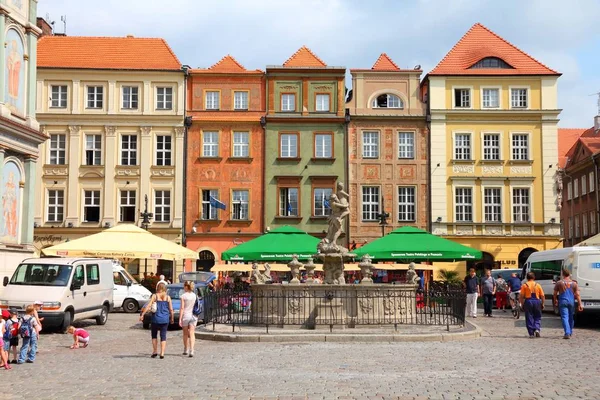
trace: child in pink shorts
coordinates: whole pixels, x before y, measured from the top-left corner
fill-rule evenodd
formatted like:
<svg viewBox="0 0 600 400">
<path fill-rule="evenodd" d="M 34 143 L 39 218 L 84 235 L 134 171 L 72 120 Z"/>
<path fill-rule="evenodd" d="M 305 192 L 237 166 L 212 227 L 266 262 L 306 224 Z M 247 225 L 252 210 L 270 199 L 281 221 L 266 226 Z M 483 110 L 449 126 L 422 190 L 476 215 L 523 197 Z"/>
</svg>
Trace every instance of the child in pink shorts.
<svg viewBox="0 0 600 400">
<path fill-rule="evenodd" d="M 74 344 L 69 348 L 74 349 L 81 347 L 80 346 L 84 348 L 88 346 L 90 337 L 88 332 L 81 328 L 76 328 L 70 325 L 67 330 L 68 333 L 73 335 Z"/>
</svg>

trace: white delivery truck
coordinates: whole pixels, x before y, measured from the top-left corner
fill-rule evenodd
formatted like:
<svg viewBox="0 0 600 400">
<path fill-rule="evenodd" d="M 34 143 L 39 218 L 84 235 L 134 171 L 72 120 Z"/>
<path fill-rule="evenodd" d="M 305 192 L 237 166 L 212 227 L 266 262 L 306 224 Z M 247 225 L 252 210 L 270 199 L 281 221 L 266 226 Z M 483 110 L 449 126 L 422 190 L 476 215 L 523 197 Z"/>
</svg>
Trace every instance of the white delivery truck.
<svg viewBox="0 0 600 400">
<path fill-rule="evenodd" d="M 22 261 L 9 280 L 6 276 L 3 282 L 5 288 L 0 300 L 0 309 L 14 308 L 19 312 L 23 312 L 26 306 L 32 304 L 37 300 L 44 302 L 38 316 L 45 318 L 43 324 L 44 330 L 54 327 L 64 331 L 73 321 L 83 319 L 95 319 L 97 324 L 104 325 L 108 318 L 108 313 L 113 309 L 113 267 L 112 260 L 87 258 L 31 258 Z"/>
<path fill-rule="evenodd" d="M 114 303 L 114 308 L 122 308 L 124 312 L 131 313 L 135 313 L 149 301 L 152 293 L 146 288 L 137 282 L 137 280 L 125 269 L 117 262 L 113 260 Z"/>
<path fill-rule="evenodd" d="M 524 280 L 527 272 L 535 272 L 536 280 L 541 286 L 545 295 L 545 303 L 546 310 L 554 310 L 553 299 L 553 291 L 556 281 L 560 279 L 561 268 L 567 268 L 571 273 L 571 278 L 577 282 L 580 289 L 580 293 L 584 308 L 584 313 L 600 313 L 600 247 L 583 246 L 559 249 L 536 252 L 530 255 L 524 266 Z"/>
</svg>

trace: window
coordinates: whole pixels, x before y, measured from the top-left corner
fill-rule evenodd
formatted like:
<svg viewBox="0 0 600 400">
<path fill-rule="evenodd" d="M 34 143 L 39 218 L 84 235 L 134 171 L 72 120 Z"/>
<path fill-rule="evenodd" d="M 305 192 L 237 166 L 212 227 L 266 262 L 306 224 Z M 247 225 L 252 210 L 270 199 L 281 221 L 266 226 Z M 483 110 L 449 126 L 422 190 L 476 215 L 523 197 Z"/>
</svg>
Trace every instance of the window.
<svg viewBox="0 0 600 400">
<path fill-rule="evenodd" d="M 283 111 L 294 112 L 296 108 L 295 103 L 295 94 L 282 94 L 281 97 L 281 111 Z"/>
<path fill-rule="evenodd" d="M 500 160 L 500 134 L 484 134 L 483 153 L 483 159 L 486 160 L 496 160 L 496 161 Z"/>
<path fill-rule="evenodd" d="M 51 107 L 56 108 L 67 108 L 67 92 L 68 90 L 66 85 L 51 85 Z"/>
<path fill-rule="evenodd" d="M 170 222 L 171 218 L 171 195 L 170 191 L 166 190 L 156 190 L 155 193 L 155 202 L 154 217 L 156 222 Z"/>
<path fill-rule="evenodd" d="M 246 91 L 234 91 L 234 109 L 237 110 L 247 110 L 248 108 L 248 92 Z"/>
<path fill-rule="evenodd" d="M 595 189 L 594 174 L 592 171 L 589 175 L 589 192 L 592 193 Z"/>
<path fill-rule="evenodd" d="M 415 193 L 415 187 L 398 187 L 398 221 L 416 221 Z"/>
<path fill-rule="evenodd" d="M 471 160 L 471 134 L 455 134 L 455 160 Z"/>
<path fill-rule="evenodd" d="M 574 181 L 574 198 L 577 198 L 579 195 L 579 180 L 577 177 Z"/>
<path fill-rule="evenodd" d="M 97 108 L 99 109 L 103 107 L 103 86 L 87 86 L 87 108 Z"/>
<path fill-rule="evenodd" d="M 332 158 L 332 134 L 325 133 L 327 134 L 315 134 L 315 158 Z"/>
<path fill-rule="evenodd" d="M 86 135 L 86 148 L 85 157 L 86 165 L 101 165 L 102 161 L 102 148 L 101 150 L 102 142 L 102 135 Z"/>
<path fill-rule="evenodd" d="M 494 68 L 511 69 L 513 68 L 501 59 L 496 57 L 486 57 L 469 68 L 474 69 L 481 69 Z"/>
<path fill-rule="evenodd" d="M 379 158 L 379 132 L 363 132 L 363 158 Z"/>
<path fill-rule="evenodd" d="M 205 109 L 207 109 L 218 110 L 220 105 L 219 96 L 220 98 L 220 92 L 218 91 L 206 91 L 205 94 Z"/>
<path fill-rule="evenodd" d="M 472 188 L 455 188 L 455 218 L 457 222 L 472 222 L 473 219 L 472 214 L 473 205 L 472 202 Z"/>
<path fill-rule="evenodd" d="M 362 221 L 377 221 L 379 212 L 379 199 L 380 201 L 379 192 L 380 188 L 377 186 L 362 186 Z"/>
<path fill-rule="evenodd" d="M 219 145 L 218 141 L 219 133 L 215 131 L 206 131 L 202 133 L 203 145 L 203 150 L 202 157 L 218 157 L 219 153 Z"/>
<path fill-rule="evenodd" d="M 280 198 L 279 201 L 279 216 L 299 216 L 299 188 L 280 188 L 279 193 Z"/>
<path fill-rule="evenodd" d="M 582 196 L 586 194 L 587 192 L 587 181 L 585 175 L 581 177 L 581 194 Z"/>
<path fill-rule="evenodd" d="M 401 159 L 414 159 L 414 132 L 398 132 L 398 157 Z"/>
<path fill-rule="evenodd" d="M 136 222 L 136 191 L 132 190 L 121 190 L 120 195 L 120 222 Z"/>
<path fill-rule="evenodd" d="M 372 102 L 372 108 L 392 108 L 403 109 L 403 103 L 401 99 L 397 96 L 392 94 L 382 94 L 374 99 Z"/>
<path fill-rule="evenodd" d="M 501 195 L 502 191 L 501 188 L 484 188 L 484 222 L 502 222 L 502 214 Z"/>
<path fill-rule="evenodd" d="M 578 214 L 576 217 L 575 215 L 575 237 L 578 238 L 580 237 L 580 219 Z"/>
<path fill-rule="evenodd" d="M 202 190 L 202 210 L 201 219 L 206 220 L 218 220 L 218 210 L 217 206 L 220 202 L 219 201 L 218 190 Z"/>
<path fill-rule="evenodd" d="M 586 214 L 582 214 L 582 223 L 583 233 L 583 237 L 587 237 L 588 235 L 588 221 L 585 215 Z"/>
<path fill-rule="evenodd" d="M 332 188 L 314 188 L 314 197 L 313 201 L 314 207 L 314 216 L 327 216 L 331 214 L 330 197 L 332 193 Z"/>
<path fill-rule="evenodd" d="M 173 102 L 173 87 L 157 87 L 157 97 L 156 110 L 171 110 Z"/>
<path fill-rule="evenodd" d="M 280 134 L 280 158 L 294 158 L 298 157 L 298 134 Z"/>
<path fill-rule="evenodd" d="M 531 263 L 531 270 L 535 275 L 535 279 L 540 280 L 544 279 L 547 280 L 554 280 L 554 277 L 560 275 L 563 261 L 562 259 L 560 260 L 550 260 L 534 262 Z"/>
<path fill-rule="evenodd" d="M 569 217 L 569 238 L 573 238 L 574 227 L 573 224 L 574 222 L 572 217 Z"/>
<path fill-rule="evenodd" d="M 66 165 L 66 135 L 62 134 L 50 134 L 49 163 L 52 165 Z"/>
<path fill-rule="evenodd" d="M 157 135 L 156 138 L 157 142 L 156 147 L 156 166 L 168 166 L 172 165 L 172 140 L 171 136 L 167 135 Z"/>
<path fill-rule="evenodd" d="M 521 88 L 513 89 L 515 88 L 511 89 L 511 107 L 514 108 L 527 108 L 528 105 L 527 100 L 527 94 L 528 90 L 523 88 Z"/>
<path fill-rule="evenodd" d="M 249 157 L 249 132 L 233 132 L 233 157 L 241 158 L 245 158 Z"/>
<path fill-rule="evenodd" d="M 572 192 L 573 186 L 571 180 L 567 185 L 567 200 L 571 200 L 572 198 Z"/>
<path fill-rule="evenodd" d="M 323 112 L 328 112 L 330 109 L 330 95 L 328 94 L 317 94 L 316 97 L 316 106 L 315 104 L 316 111 Z"/>
<path fill-rule="evenodd" d="M 78 265 L 75 270 L 72 282 L 76 282 L 81 286 L 84 284 L 85 274 L 83 265 Z"/>
<path fill-rule="evenodd" d="M 232 220 L 248 220 L 248 213 L 249 191 L 247 190 L 232 190 Z"/>
<path fill-rule="evenodd" d="M 99 266 L 96 264 L 88 265 L 90 264 L 86 265 L 87 285 L 96 285 L 100 283 Z"/>
<path fill-rule="evenodd" d="M 47 222 L 62 222 L 64 218 L 64 190 L 48 190 L 48 199 Z"/>
<path fill-rule="evenodd" d="M 513 160 L 529 160 L 528 147 L 528 138 L 529 138 L 527 134 L 514 134 L 512 137 L 512 152 Z"/>
<path fill-rule="evenodd" d="M 483 89 L 482 92 L 482 97 L 483 105 L 482 103 L 483 108 L 498 108 L 499 106 L 499 89 Z"/>
<path fill-rule="evenodd" d="M 100 190 L 85 190 L 84 193 L 84 218 L 83 222 L 100 222 Z"/>
<path fill-rule="evenodd" d="M 596 220 L 595 213 L 596 212 L 592 211 L 589 213 L 590 223 L 590 234 L 592 234 L 592 235 L 597 233 L 596 228 Z"/>
<path fill-rule="evenodd" d="M 122 135 L 121 144 L 121 165 L 130 166 L 137 165 L 137 135 Z"/>
<path fill-rule="evenodd" d="M 514 188 L 513 191 L 513 222 L 530 222 L 530 200 L 529 189 L 525 188 Z"/>
<path fill-rule="evenodd" d="M 122 86 L 122 109 L 138 109 L 138 92 L 139 90 L 137 86 Z"/>
<path fill-rule="evenodd" d="M 454 105 L 455 107 L 464 108 L 468 108 L 471 106 L 470 89 L 460 88 L 458 89 L 454 89 Z"/>
</svg>

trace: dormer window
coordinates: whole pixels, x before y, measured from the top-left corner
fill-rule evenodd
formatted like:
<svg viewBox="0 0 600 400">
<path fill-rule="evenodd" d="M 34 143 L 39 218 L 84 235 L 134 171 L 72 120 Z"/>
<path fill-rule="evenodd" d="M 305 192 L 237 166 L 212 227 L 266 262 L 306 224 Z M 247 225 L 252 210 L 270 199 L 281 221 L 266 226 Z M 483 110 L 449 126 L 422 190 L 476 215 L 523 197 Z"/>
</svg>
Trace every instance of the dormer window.
<svg viewBox="0 0 600 400">
<path fill-rule="evenodd" d="M 501 59 L 496 57 L 487 57 L 482 59 L 469 68 L 472 69 L 511 69 L 513 68 Z"/>
<path fill-rule="evenodd" d="M 403 103 L 401 99 L 397 96 L 392 94 L 383 94 L 376 97 L 372 102 L 372 108 L 390 108 L 403 109 Z"/>
</svg>

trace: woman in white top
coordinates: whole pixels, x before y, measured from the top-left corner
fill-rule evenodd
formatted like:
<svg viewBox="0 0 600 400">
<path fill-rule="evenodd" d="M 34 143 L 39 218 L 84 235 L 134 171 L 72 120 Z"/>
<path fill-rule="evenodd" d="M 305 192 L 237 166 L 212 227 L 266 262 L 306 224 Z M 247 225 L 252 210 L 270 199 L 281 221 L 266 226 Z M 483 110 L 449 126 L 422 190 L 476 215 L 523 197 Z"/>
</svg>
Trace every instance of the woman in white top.
<svg viewBox="0 0 600 400">
<path fill-rule="evenodd" d="M 183 355 L 189 355 L 189 357 L 193 357 L 194 353 L 195 335 L 195 329 L 198 321 L 197 317 L 193 315 L 193 311 L 197 298 L 196 294 L 194 292 L 194 286 L 193 282 L 187 281 L 184 284 L 184 289 L 185 293 L 181 296 L 181 304 L 179 325 L 183 328 L 183 338 L 184 350 Z"/>
</svg>

